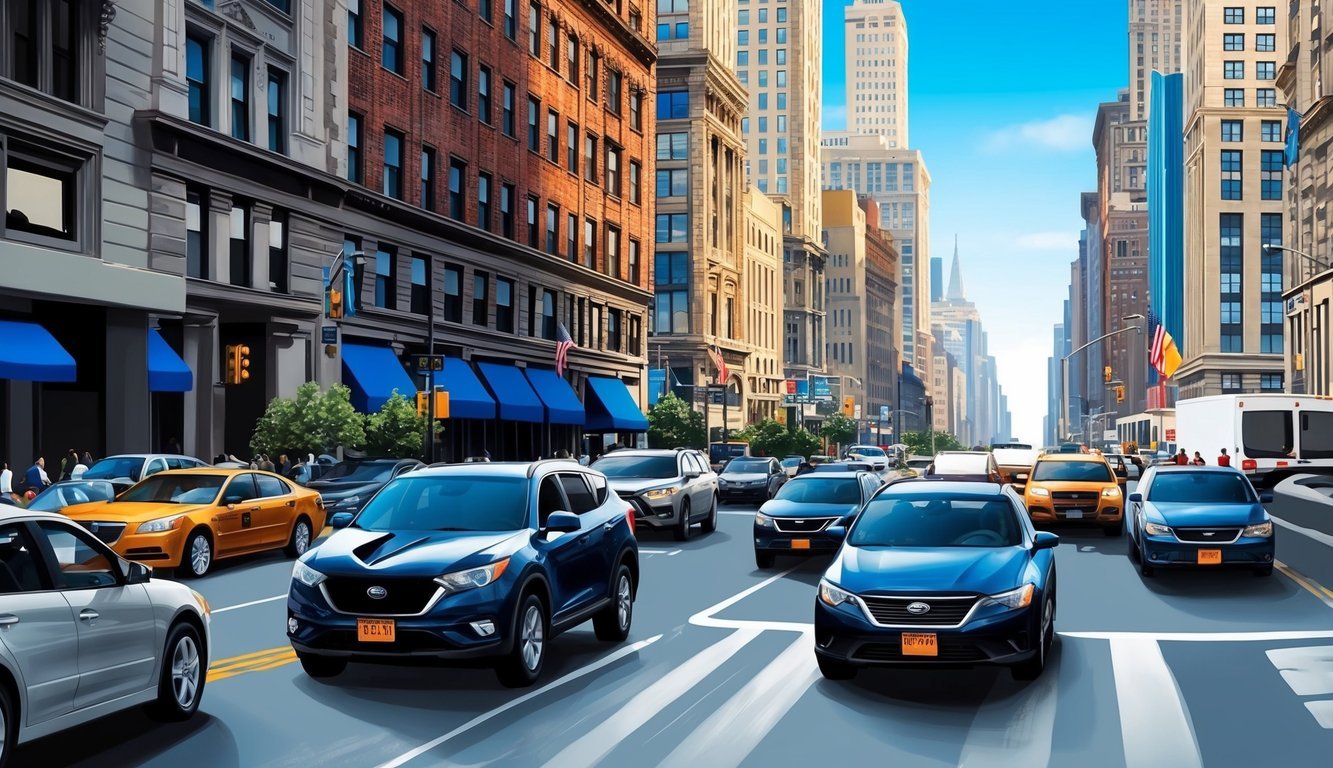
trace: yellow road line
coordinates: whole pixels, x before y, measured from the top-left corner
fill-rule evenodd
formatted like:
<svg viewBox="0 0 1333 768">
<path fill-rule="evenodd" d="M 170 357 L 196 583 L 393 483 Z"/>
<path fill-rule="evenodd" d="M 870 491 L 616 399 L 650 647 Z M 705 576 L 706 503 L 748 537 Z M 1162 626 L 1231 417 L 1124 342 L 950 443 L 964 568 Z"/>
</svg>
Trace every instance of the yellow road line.
<svg viewBox="0 0 1333 768">
<path fill-rule="evenodd" d="M 1333 608 L 1333 591 L 1301 573 L 1280 561 L 1275 561 L 1275 566 L 1278 570 L 1331 608 Z"/>
<path fill-rule="evenodd" d="M 211 670 L 219 667 L 251 662 L 261 657 L 265 657 L 291 650 L 291 646 L 283 646 L 235 656 L 215 661 L 210 667 Z"/>
<path fill-rule="evenodd" d="M 212 682 L 247 673 L 268 670 L 289 664 L 297 660 L 295 652 L 290 646 L 286 646 L 220 660 L 212 665 L 208 672 L 207 681 Z"/>
</svg>

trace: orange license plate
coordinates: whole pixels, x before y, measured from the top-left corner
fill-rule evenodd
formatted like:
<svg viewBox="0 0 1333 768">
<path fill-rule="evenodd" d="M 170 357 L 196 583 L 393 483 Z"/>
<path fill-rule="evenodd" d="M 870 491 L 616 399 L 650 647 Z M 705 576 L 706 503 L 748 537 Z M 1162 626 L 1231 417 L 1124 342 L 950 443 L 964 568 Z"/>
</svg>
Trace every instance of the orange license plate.
<svg viewBox="0 0 1333 768">
<path fill-rule="evenodd" d="M 396 641 L 396 629 L 394 620 L 357 618 L 357 626 L 358 642 L 370 642 L 391 643 Z"/>
<path fill-rule="evenodd" d="M 937 635 L 933 633 L 903 633 L 901 641 L 902 655 L 907 656 L 919 656 L 934 657 L 938 656 L 938 646 Z"/>
<path fill-rule="evenodd" d="M 1218 549 L 1202 549 L 1198 551 L 1198 557 L 1197 562 L 1201 565 L 1216 565 L 1222 563 L 1222 551 Z"/>
<path fill-rule="evenodd" d="M 793 539 L 791 542 L 791 549 L 796 550 L 809 550 L 811 544 L 809 539 Z"/>
</svg>

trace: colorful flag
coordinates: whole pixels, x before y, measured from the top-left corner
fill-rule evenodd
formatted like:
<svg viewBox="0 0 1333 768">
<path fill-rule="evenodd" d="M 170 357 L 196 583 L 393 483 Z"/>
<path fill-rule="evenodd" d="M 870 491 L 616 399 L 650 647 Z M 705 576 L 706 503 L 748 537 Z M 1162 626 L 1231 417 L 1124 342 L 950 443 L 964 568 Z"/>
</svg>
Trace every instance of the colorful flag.
<svg viewBox="0 0 1333 768">
<path fill-rule="evenodd" d="M 557 328 L 557 345 L 555 357 L 556 372 L 558 376 L 562 376 L 567 365 L 569 351 L 576 346 L 570 335 L 562 323 L 558 323 Z"/>
<path fill-rule="evenodd" d="M 1152 339 L 1149 355 L 1149 364 L 1165 379 L 1170 379 L 1182 363 L 1182 357 L 1173 339 L 1158 317 L 1150 313 L 1150 326 L 1152 330 Z"/>
<path fill-rule="evenodd" d="M 729 378 L 729 370 L 719 349 L 716 346 L 709 350 L 708 353 L 714 364 L 717 370 L 717 380 L 725 384 Z"/>
</svg>

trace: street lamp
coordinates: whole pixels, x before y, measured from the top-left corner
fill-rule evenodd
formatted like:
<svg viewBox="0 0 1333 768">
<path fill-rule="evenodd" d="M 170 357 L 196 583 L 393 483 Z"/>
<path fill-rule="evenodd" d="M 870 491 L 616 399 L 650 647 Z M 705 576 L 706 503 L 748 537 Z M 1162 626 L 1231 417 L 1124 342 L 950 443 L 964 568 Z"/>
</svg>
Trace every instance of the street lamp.
<svg viewBox="0 0 1333 768">
<path fill-rule="evenodd" d="M 1304 252 L 1293 248 L 1272 244 L 1265 244 L 1261 246 L 1261 250 L 1268 252 L 1277 251 L 1283 251 L 1291 253 L 1312 263 L 1322 270 L 1326 270 L 1331 267 L 1319 259 Z"/>
<path fill-rule="evenodd" d="M 1110 332 L 1092 340 L 1072 351 L 1061 359 L 1062 388 L 1061 399 L 1061 434 L 1068 435 L 1069 431 L 1069 382 L 1068 363 L 1073 356 L 1084 350 L 1109 338 L 1132 331 L 1142 334 L 1142 326 L 1136 324 Z M 1121 317 L 1122 322 L 1145 320 L 1144 315 L 1137 313 Z"/>
</svg>

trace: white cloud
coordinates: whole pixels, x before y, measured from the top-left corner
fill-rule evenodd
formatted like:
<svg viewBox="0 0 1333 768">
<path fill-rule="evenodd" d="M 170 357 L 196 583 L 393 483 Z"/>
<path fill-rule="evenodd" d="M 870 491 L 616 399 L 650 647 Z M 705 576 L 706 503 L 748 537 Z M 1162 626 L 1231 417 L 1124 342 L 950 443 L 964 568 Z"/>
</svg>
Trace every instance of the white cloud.
<svg viewBox="0 0 1333 768">
<path fill-rule="evenodd" d="M 1088 115 L 1064 114 L 1045 120 L 1038 120 L 1006 127 L 990 134 L 986 140 L 986 146 L 993 150 L 1026 149 L 1043 149 L 1064 152 L 1075 151 L 1090 147 L 1094 121 Z"/>
<path fill-rule="evenodd" d="M 1015 247 L 1024 251 L 1052 251 L 1077 253 L 1079 240 L 1079 233 L 1054 231 L 1025 233 L 1016 238 Z"/>
</svg>

